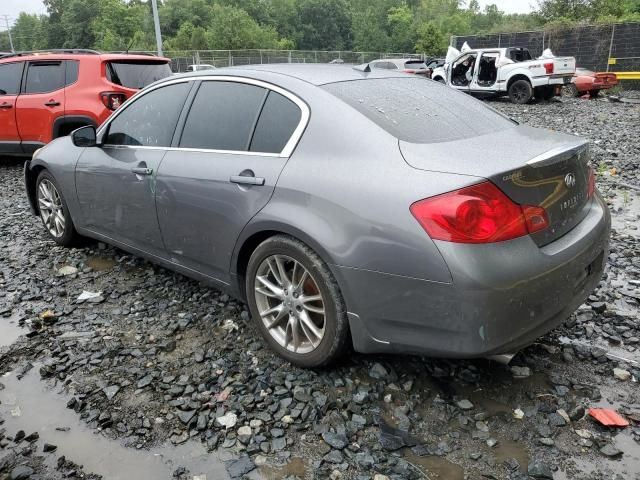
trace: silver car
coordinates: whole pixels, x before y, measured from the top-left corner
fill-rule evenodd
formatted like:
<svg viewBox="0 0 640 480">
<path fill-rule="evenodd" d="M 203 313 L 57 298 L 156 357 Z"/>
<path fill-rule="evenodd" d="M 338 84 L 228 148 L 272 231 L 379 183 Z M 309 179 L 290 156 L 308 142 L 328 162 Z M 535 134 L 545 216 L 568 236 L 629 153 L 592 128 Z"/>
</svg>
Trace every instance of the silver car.
<svg viewBox="0 0 640 480">
<path fill-rule="evenodd" d="M 432 81 L 383 70 L 330 65 L 269 65 L 178 75 L 147 87 L 116 111 L 100 128 L 84 127 L 41 148 L 25 166 L 26 191 L 33 210 L 55 243 L 68 246 L 82 236 L 98 239 L 246 299 L 256 325 L 273 350 L 295 364 L 311 367 L 329 363 L 351 346 L 358 352 L 390 352 L 468 358 L 515 352 L 562 322 L 582 303 L 599 282 L 607 256 L 610 218 L 606 205 L 595 188 L 587 142 L 580 138 L 519 125 L 474 99 Z"/>
</svg>

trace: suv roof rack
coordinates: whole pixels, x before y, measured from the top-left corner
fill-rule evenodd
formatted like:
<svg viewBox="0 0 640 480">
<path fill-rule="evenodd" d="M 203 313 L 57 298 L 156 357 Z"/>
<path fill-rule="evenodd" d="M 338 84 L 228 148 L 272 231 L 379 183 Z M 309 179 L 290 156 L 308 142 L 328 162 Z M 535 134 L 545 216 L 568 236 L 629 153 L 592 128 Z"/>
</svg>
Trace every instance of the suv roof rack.
<svg viewBox="0 0 640 480">
<path fill-rule="evenodd" d="M 24 51 L 18 52 L 5 54 L 0 56 L 0 58 L 16 57 L 25 56 L 36 54 L 55 54 L 59 53 L 66 54 L 85 54 L 98 55 L 102 54 L 99 51 L 90 49 L 47 49 L 43 50 Z"/>
</svg>

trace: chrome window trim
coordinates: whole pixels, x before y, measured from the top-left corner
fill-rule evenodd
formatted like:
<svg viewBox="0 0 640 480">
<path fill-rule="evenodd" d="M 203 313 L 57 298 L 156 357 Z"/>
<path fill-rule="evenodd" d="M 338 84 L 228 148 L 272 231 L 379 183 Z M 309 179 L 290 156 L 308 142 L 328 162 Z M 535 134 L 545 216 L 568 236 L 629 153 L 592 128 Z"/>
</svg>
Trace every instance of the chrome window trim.
<svg viewBox="0 0 640 480">
<path fill-rule="evenodd" d="M 203 75 L 166 81 L 145 90 L 131 97 L 98 128 L 97 135 L 100 139 L 108 127 L 128 105 L 145 95 L 160 88 L 170 85 L 198 81 L 223 81 L 241 83 L 258 86 L 280 94 L 297 105 L 301 111 L 301 117 L 298 125 L 294 130 L 290 138 L 280 153 L 259 152 L 193 148 L 183 147 L 163 147 L 107 144 L 102 145 L 109 148 L 144 149 L 209 153 L 213 153 L 287 158 L 291 156 L 307 126 L 310 116 L 310 109 L 304 101 L 292 93 L 276 85 L 256 79 L 229 75 Z"/>
</svg>

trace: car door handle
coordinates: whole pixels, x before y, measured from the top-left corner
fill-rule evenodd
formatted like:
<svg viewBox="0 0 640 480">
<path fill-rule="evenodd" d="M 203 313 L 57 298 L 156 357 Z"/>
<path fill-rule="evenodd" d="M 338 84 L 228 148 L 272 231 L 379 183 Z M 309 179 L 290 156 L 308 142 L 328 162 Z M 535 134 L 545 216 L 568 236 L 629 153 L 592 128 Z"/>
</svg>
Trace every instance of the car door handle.
<svg viewBox="0 0 640 480">
<path fill-rule="evenodd" d="M 5 102 L 1 104 L 0 105 L 0 109 L 9 109 L 13 108 L 13 105 L 9 103 Z"/>
<path fill-rule="evenodd" d="M 230 182 L 232 183 L 244 185 L 248 185 L 263 186 L 265 183 L 265 178 L 260 177 L 248 176 L 236 175 L 230 177 Z"/>
<path fill-rule="evenodd" d="M 153 169 L 144 167 L 135 167 L 130 170 L 135 174 L 138 175 L 150 175 L 153 173 Z"/>
<path fill-rule="evenodd" d="M 53 107 L 61 105 L 59 104 L 61 103 L 53 100 L 49 100 L 51 101 L 45 103 L 44 105 L 46 106 Z"/>
</svg>

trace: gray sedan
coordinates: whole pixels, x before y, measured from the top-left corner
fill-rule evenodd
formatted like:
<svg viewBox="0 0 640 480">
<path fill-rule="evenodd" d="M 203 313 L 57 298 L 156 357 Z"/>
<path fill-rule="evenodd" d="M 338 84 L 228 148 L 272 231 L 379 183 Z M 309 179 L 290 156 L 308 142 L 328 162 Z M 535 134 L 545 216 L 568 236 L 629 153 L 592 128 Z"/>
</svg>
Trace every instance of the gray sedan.
<svg viewBox="0 0 640 480">
<path fill-rule="evenodd" d="M 308 367 L 328 364 L 351 346 L 358 352 L 391 352 L 469 358 L 515 352 L 562 322 L 581 304 L 599 282 L 607 255 L 610 219 L 606 206 L 595 187 L 587 143 L 580 138 L 519 125 L 474 99 L 432 81 L 393 72 L 326 65 L 267 65 L 178 75 L 149 86 L 123 105 L 97 130 L 86 126 L 41 148 L 25 166 L 26 191 L 34 213 L 39 215 L 49 236 L 60 245 L 73 245 L 80 236 L 96 238 L 227 291 L 247 302 L 256 325 L 272 349 L 293 363 Z"/>
</svg>

